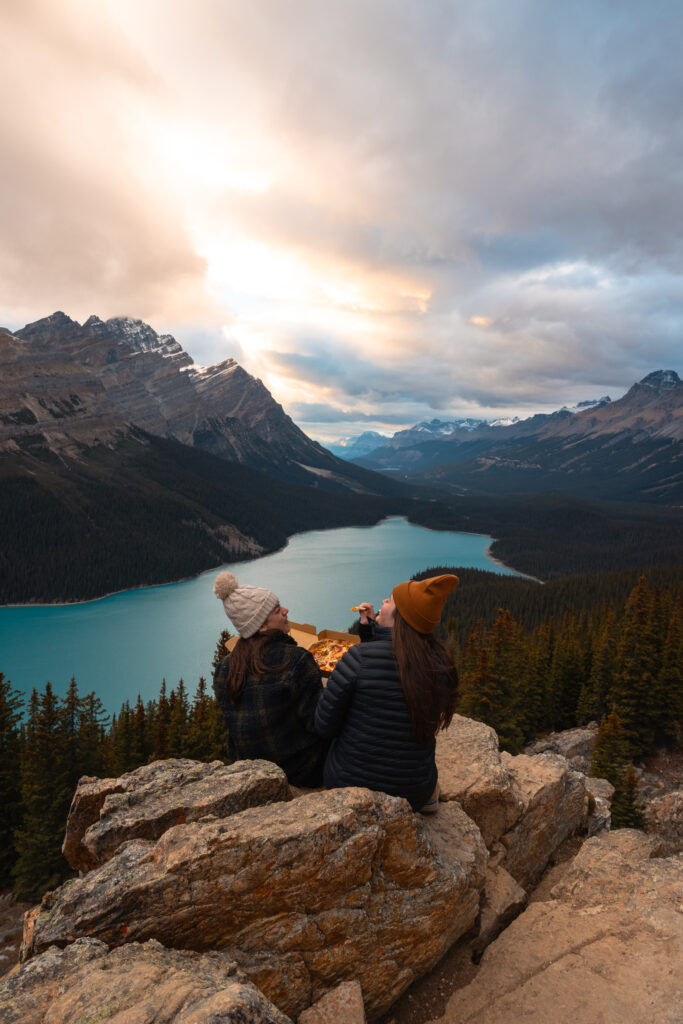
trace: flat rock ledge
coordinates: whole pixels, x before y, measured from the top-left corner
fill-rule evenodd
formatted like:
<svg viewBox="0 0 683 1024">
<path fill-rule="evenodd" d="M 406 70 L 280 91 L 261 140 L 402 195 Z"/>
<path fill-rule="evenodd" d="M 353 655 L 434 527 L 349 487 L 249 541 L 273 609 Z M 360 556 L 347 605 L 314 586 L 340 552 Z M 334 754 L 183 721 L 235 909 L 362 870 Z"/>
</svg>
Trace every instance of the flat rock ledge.
<svg viewBox="0 0 683 1024">
<path fill-rule="evenodd" d="M 28 963 L 15 968 L 0 984 L 0 1020 L 5 1024 L 67 1024 L 113 1021 L 130 1024 L 292 1024 L 291 1019 L 279 1010 L 249 981 L 233 960 L 221 953 L 202 954 L 166 949 L 153 939 L 143 944 L 134 943 L 109 951 L 105 944 L 95 939 L 79 939 L 64 950 L 52 948 Z"/>
<path fill-rule="evenodd" d="M 308 794 L 297 799 L 246 809 L 227 818 L 178 825 L 166 831 L 156 842 L 137 839 L 125 843 L 104 865 L 46 895 L 40 905 L 26 915 L 22 953 L 25 961 L 55 945 L 63 947 L 82 937 L 97 938 L 112 947 L 154 939 L 171 949 L 221 952 L 230 957 L 281 1011 L 294 1017 L 342 981 L 355 979 L 360 983 L 369 1020 L 381 1015 L 415 979 L 430 970 L 477 918 L 488 855 L 478 829 L 456 803 L 433 823 L 412 812 L 406 800 L 353 788 Z"/>
<path fill-rule="evenodd" d="M 67 821 L 63 852 L 71 867 L 80 871 L 90 870 L 109 860 L 123 843 L 133 838 L 158 839 L 168 828 L 181 823 L 196 821 L 207 816 L 226 817 L 250 807 L 290 799 L 291 795 L 285 772 L 270 762 L 260 760 L 236 762 L 228 767 L 218 760 L 209 764 L 186 759 L 169 759 L 143 766 L 118 778 L 81 778 L 74 794 Z"/>
<path fill-rule="evenodd" d="M 683 859 L 679 856 L 656 858 L 658 842 L 635 830 L 621 830 L 588 839 L 546 902 L 532 903 L 485 952 L 477 978 L 452 996 L 440 1024 L 518 1024 L 521 1020 L 567 1024 L 595 1022 L 614 1024 L 681 1024 L 683 1001 L 683 912 Z"/>
</svg>

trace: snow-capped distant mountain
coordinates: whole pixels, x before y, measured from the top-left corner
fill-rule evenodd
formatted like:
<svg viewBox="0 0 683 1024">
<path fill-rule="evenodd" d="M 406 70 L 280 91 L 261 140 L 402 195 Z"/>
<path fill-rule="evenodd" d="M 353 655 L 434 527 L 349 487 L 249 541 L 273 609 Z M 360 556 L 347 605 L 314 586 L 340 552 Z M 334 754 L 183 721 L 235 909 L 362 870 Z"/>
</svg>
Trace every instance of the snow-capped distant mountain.
<svg viewBox="0 0 683 1024">
<path fill-rule="evenodd" d="M 434 432 L 427 423 L 397 434 L 387 444 L 359 460 L 361 465 L 417 481 L 454 488 L 458 493 L 524 493 L 568 489 L 574 494 L 680 503 L 683 492 L 683 384 L 675 371 L 659 369 L 632 386 L 624 397 L 614 402 L 607 397 L 547 414 L 538 414 L 523 420 L 483 422 L 470 429 L 443 430 L 438 420 Z"/>
<path fill-rule="evenodd" d="M 326 445 L 327 449 L 340 458 L 347 460 L 358 458 L 369 453 L 389 440 L 389 435 L 385 435 L 375 431 L 366 431 L 359 435 L 353 435 L 339 440 L 338 442 Z"/>
</svg>

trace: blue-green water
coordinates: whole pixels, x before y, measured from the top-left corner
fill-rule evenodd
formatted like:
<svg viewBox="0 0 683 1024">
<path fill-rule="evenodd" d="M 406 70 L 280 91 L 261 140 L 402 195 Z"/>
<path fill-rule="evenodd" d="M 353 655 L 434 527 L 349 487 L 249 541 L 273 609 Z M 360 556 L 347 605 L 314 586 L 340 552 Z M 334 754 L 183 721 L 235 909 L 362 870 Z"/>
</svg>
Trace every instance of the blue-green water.
<svg viewBox="0 0 683 1024">
<path fill-rule="evenodd" d="M 62 696 L 73 674 L 82 695 L 94 689 L 109 712 L 117 711 L 125 700 L 157 698 L 163 677 L 171 689 L 181 677 L 192 694 L 201 674 L 210 679 L 213 654 L 221 629 L 231 628 L 221 605 L 211 591 L 217 569 L 190 580 L 172 584 L 127 591 L 96 601 L 77 605 L 0 608 L 0 669 L 16 688 L 26 693 L 50 680 L 57 693 Z M 489 561 L 485 553 L 491 538 L 480 535 L 432 531 L 393 517 L 371 527 L 353 527 L 294 535 L 285 549 L 257 560 L 227 566 L 241 582 L 274 590 L 294 621 L 311 623 L 319 628 L 345 629 L 356 618 L 350 607 L 366 600 L 378 605 L 395 584 L 430 566 L 451 565 L 514 573 Z"/>
</svg>

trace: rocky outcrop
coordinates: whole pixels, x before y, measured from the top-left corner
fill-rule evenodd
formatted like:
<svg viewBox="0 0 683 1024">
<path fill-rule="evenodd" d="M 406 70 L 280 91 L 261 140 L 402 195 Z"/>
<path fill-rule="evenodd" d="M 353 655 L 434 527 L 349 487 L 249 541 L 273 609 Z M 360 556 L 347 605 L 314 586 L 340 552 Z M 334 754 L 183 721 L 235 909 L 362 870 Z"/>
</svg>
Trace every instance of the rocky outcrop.
<svg viewBox="0 0 683 1024">
<path fill-rule="evenodd" d="M 486 951 L 477 978 L 452 996 L 441 1022 L 447 1024 L 517 1024 L 520 1020 L 551 1021 L 557 1024 L 600 1021 L 604 1024 L 680 1024 L 683 992 L 680 969 L 683 958 L 683 916 L 680 911 L 683 894 L 683 873 L 680 858 L 652 859 L 658 845 L 642 833 L 627 829 L 588 839 L 548 901 L 532 903 Z"/>
<path fill-rule="evenodd" d="M 472 951 L 475 958 L 479 957 L 487 947 L 526 907 L 528 899 L 527 893 L 501 865 L 490 864 L 487 870 L 480 913 L 479 932 L 472 945 Z"/>
<path fill-rule="evenodd" d="M 282 1011 L 294 1016 L 342 980 L 355 977 L 361 984 L 369 1018 L 381 1014 L 414 979 L 427 971 L 476 920 L 487 855 L 477 828 L 456 803 L 447 808 L 440 823 L 427 823 L 402 800 L 359 788 L 307 794 L 296 800 L 247 809 L 227 818 L 176 825 L 154 842 L 137 839 L 125 843 L 107 863 L 51 893 L 27 917 L 24 936 L 24 958 L 89 935 L 113 947 L 154 938 L 166 946 L 198 951 L 221 950 L 230 955 Z"/>
<path fill-rule="evenodd" d="M 134 838 L 156 840 L 173 825 L 198 820 L 210 815 L 222 818 L 254 806 L 290 799 L 291 794 L 285 773 L 271 762 L 261 761 L 240 762 L 227 766 L 218 760 L 209 764 L 183 759 L 170 759 L 143 766 L 118 778 L 101 779 L 84 777 L 80 781 L 73 798 L 67 821 L 63 852 L 70 866 L 81 871 L 91 870 L 111 858 L 123 843 Z"/>
<path fill-rule="evenodd" d="M 0 983 L 0 1019 L 6 1024 L 71 1024 L 94 1021 L 133 1024 L 261 1024 L 292 1024 L 290 1018 L 280 1011 L 247 979 L 234 961 L 222 953 L 197 954 L 192 952 L 166 949 L 153 939 L 143 944 L 133 943 L 109 952 L 105 943 L 92 939 L 80 939 L 64 950 L 52 948 L 40 957 L 17 968 Z"/>
<path fill-rule="evenodd" d="M 297 1024 L 365 1024 L 366 1020 L 361 985 L 357 982 L 344 982 L 329 992 L 299 1016 Z"/>
<path fill-rule="evenodd" d="M 496 732 L 485 724 L 454 714 L 451 726 L 437 736 L 436 755 L 442 801 L 456 800 L 479 827 L 485 842 L 489 847 L 520 819 L 523 804 L 520 796 L 513 787 L 513 782 L 509 772 L 502 764 Z"/>
<path fill-rule="evenodd" d="M 584 776 L 571 770 L 567 761 L 557 754 L 547 753 L 537 756 L 519 755 L 515 757 L 499 752 L 496 733 L 487 725 L 455 715 L 450 728 L 438 736 L 436 753 L 442 800 L 458 802 L 479 827 L 487 845 L 500 865 L 521 885 L 527 889 L 538 879 L 554 852 L 568 836 L 585 826 L 588 810 Z"/>
<path fill-rule="evenodd" d="M 565 758 L 573 769 L 588 774 L 590 770 L 591 759 L 597 741 L 598 729 L 598 724 L 594 722 L 585 727 L 570 729 L 557 733 L 551 733 L 529 745 L 525 749 L 525 754 L 534 755 L 547 752 L 559 754 Z"/>
<path fill-rule="evenodd" d="M 584 783 L 589 802 L 586 826 L 586 832 L 590 837 L 604 831 L 608 831 L 611 826 L 611 806 L 615 791 L 614 787 L 607 779 L 599 779 L 589 776 L 584 779 Z"/>
<path fill-rule="evenodd" d="M 668 855 L 683 852 L 683 790 L 678 790 L 654 798 L 647 806 L 644 812 L 648 830 L 660 843 L 663 852 Z"/>
<path fill-rule="evenodd" d="M 584 824 L 587 807 L 584 777 L 568 768 L 566 760 L 558 755 L 546 754 L 535 757 L 520 755 L 515 757 L 503 752 L 501 759 L 504 767 L 509 771 L 515 791 L 520 795 L 523 807 L 522 813 L 515 825 L 500 838 L 500 846 L 504 852 L 503 863 L 506 869 L 519 884 L 528 889 L 539 879 L 551 856 L 561 843 Z"/>
</svg>

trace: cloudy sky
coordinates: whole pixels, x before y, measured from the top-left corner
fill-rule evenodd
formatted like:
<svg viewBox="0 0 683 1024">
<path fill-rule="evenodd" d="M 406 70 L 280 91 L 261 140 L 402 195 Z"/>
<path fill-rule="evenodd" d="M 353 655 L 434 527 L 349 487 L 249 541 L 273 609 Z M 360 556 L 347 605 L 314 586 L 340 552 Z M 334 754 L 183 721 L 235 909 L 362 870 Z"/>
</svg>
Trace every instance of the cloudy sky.
<svg viewBox="0 0 683 1024">
<path fill-rule="evenodd" d="M 12 329 L 60 309 L 73 317 L 130 315 L 174 334 L 197 362 L 207 364 L 232 356 L 261 378 L 306 432 L 325 440 L 371 428 L 390 433 L 423 418 L 533 413 L 609 393 L 615 398 L 654 368 L 681 369 L 683 310 L 683 6 L 679 0 L 578 0 L 565 4 L 534 0 L 3 0 L 0 10 L 0 135 L 0 322 Z"/>
</svg>

